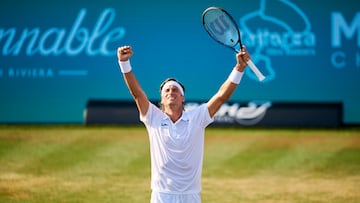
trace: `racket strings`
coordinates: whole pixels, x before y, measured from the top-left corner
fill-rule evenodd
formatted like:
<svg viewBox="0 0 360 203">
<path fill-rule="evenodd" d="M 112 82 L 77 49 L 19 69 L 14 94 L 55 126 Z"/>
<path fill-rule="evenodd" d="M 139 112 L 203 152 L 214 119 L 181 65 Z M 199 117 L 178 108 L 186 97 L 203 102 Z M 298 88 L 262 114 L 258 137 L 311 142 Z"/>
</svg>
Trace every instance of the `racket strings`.
<svg viewBox="0 0 360 203">
<path fill-rule="evenodd" d="M 203 23 L 206 29 L 212 38 L 213 38 L 217 41 L 227 46 L 234 47 L 239 43 L 241 44 L 240 35 L 238 28 L 238 27 L 232 17 L 223 10 L 218 8 L 210 8 L 203 12 Z"/>
</svg>

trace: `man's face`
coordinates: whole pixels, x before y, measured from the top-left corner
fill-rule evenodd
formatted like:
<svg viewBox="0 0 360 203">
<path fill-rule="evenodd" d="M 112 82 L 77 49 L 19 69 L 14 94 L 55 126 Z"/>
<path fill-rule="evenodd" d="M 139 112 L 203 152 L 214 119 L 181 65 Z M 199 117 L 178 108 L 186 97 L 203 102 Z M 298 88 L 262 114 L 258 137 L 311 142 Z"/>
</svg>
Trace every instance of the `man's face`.
<svg viewBox="0 0 360 203">
<path fill-rule="evenodd" d="M 164 106 L 173 105 L 178 105 L 182 106 L 182 104 L 184 101 L 184 96 L 183 96 L 178 88 L 178 87 L 171 85 L 166 87 L 161 91 L 161 102 Z"/>
</svg>

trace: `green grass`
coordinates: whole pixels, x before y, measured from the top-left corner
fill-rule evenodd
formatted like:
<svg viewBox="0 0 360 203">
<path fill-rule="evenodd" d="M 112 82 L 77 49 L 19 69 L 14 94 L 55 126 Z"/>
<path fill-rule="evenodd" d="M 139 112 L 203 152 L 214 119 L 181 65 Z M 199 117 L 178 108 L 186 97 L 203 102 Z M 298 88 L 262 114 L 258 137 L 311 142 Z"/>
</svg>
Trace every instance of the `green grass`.
<svg viewBox="0 0 360 203">
<path fill-rule="evenodd" d="M 360 202 L 360 129 L 239 129 L 209 128 L 206 132 L 202 198 L 204 203 L 213 202 L 279 203 L 283 202 L 314 203 L 324 202 L 343 203 Z M 144 127 L 95 127 L 73 126 L 0 126 L 0 201 L 13 203 L 22 202 L 84 202 L 88 203 L 109 202 L 150 202 L 150 166 L 148 138 Z"/>
</svg>

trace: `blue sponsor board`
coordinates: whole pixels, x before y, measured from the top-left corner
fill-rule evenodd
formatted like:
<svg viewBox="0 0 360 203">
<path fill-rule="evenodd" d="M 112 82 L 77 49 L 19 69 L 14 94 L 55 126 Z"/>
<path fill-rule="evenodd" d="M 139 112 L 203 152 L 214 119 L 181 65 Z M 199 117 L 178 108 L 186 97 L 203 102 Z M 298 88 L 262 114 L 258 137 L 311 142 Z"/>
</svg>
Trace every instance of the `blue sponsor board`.
<svg viewBox="0 0 360 203">
<path fill-rule="evenodd" d="M 185 96 L 188 101 L 205 101 L 213 95 L 227 77 L 235 63 L 234 52 L 212 40 L 204 30 L 201 21 L 201 14 L 208 6 L 218 6 L 224 8 L 232 15 L 239 25 L 244 43 L 252 55 L 252 60 L 267 78 L 260 84 L 251 71 L 247 70 L 246 75 L 230 100 L 239 102 L 250 101 L 305 103 L 343 103 L 343 124 L 360 124 L 360 118 L 360 8 L 360 1 L 350 0 L 345 3 L 343 1 L 277 0 L 207 1 L 147 1 L 143 0 L 123 1 L 30 1 L 2 1 L 0 10 L 0 123 L 82 123 L 87 102 L 92 99 L 105 100 L 120 100 L 127 101 L 132 99 L 123 81 L 117 63 L 116 48 L 121 45 L 132 45 L 135 53 L 131 60 L 135 74 L 151 100 L 159 100 L 158 86 L 166 77 L 175 77 L 184 83 L 187 91 Z"/>
</svg>

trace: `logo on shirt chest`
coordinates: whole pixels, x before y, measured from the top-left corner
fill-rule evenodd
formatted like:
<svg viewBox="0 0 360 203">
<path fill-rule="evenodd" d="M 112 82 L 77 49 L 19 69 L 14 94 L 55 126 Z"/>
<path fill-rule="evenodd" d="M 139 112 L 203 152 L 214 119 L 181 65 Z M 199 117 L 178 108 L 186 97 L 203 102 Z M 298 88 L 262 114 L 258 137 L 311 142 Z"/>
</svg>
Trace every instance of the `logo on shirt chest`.
<svg viewBox="0 0 360 203">
<path fill-rule="evenodd" d="M 166 122 L 162 122 L 161 125 L 161 127 L 168 127 L 170 125 Z"/>
</svg>

